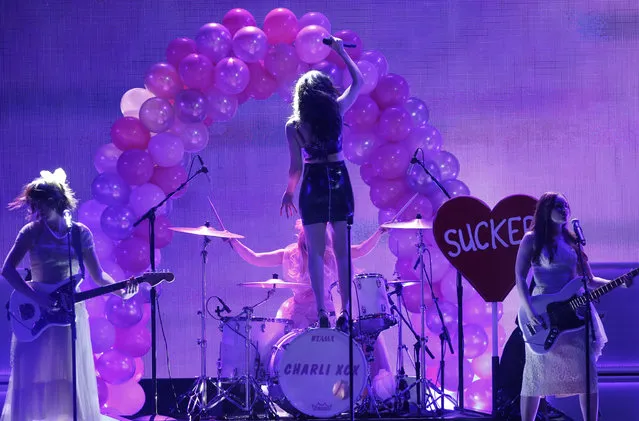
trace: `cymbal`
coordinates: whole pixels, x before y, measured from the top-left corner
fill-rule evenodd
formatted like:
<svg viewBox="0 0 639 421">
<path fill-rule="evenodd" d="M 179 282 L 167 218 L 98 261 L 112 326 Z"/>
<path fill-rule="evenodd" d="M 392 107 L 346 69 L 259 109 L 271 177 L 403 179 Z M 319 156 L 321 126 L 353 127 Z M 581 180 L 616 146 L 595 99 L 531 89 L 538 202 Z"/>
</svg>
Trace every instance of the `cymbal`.
<svg viewBox="0 0 639 421">
<path fill-rule="evenodd" d="M 191 234 L 203 236 L 208 236 L 221 238 L 234 239 L 240 239 L 245 237 L 241 235 L 232 233 L 226 230 L 218 230 L 211 227 L 203 226 L 194 228 L 188 227 L 170 227 L 169 229 L 173 231 Z"/>
<path fill-rule="evenodd" d="M 395 285 L 400 284 L 403 286 L 401 287 L 406 287 L 420 284 L 420 282 L 416 281 L 409 281 L 398 279 L 394 279 L 396 280 L 388 281 L 387 284 L 390 285 Z"/>
<path fill-rule="evenodd" d="M 424 220 L 419 218 L 408 221 L 400 222 L 388 222 L 381 225 L 381 227 L 391 229 L 433 229 L 432 222 Z"/>
<path fill-rule="evenodd" d="M 237 285 L 249 287 L 264 288 L 275 288 L 279 289 L 286 288 L 290 288 L 309 287 L 311 286 L 303 283 L 289 282 L 284 281 L 278 278 L 274 278 L 264 281 L 260 281 L 246 282 L 240 283 Z"/>
</svg>

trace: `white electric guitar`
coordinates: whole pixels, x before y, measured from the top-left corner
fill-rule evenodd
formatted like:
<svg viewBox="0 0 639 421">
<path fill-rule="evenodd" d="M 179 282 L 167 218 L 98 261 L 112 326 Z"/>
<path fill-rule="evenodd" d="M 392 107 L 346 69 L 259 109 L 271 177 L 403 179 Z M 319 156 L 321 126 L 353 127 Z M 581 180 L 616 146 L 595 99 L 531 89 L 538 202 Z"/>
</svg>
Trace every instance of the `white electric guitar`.
<svg viewBox="0 0 639 421">
<path fill-rule="evenodd" d="M 639 274 L 639 267 L 608 283 L 589 292 L 590 300 L 583 292 L 583 284 L 582 277 L 578 277 L 572 280 L 557 293 L 531 296 L 531 307 L 544 322 L 542 325 L 534 325 L 523 307 L 519 308 L 518 319 L 524 340 L 533 351 L 538 354 L 543 354 L 549 351 L 562 333 L 583 329 L 585 325 L 585 307 L 588 302 L 595 300 L 625 283 L 628 278 L 632 278 Z"/>
<path fill-rule="evenodd" d="M 67 326 L 71 324 L 71 309 L 73 305 L 71 294 L 71 285 L 77 285 L 76 281 L 80 277 L 76 275 L 70 279 L 66 279 L 54 284 L 49 284 L 38 282 L 28 282 L 34 290 L 47 293 L 55 302 L 54 308 L 50 310 L 45 310 L 32 300 L 24 295 L 16 291 L 12 292 L 8 306 L 9 316 L 11 320 L 12 330 L 19 341 L 28 342 L 32 341 L 38 337 L 48 328 L 52 326 Z M 154 287 L 164 281 L 170 282 L 174 281 L 174 274 L 167 272 L 150 272 L 132 279 L 82 292 L 76 292 L 73 298 L 76 303 L 125 288 L 129 282 L 137 284 L 145 282 Z"/>
</svg>

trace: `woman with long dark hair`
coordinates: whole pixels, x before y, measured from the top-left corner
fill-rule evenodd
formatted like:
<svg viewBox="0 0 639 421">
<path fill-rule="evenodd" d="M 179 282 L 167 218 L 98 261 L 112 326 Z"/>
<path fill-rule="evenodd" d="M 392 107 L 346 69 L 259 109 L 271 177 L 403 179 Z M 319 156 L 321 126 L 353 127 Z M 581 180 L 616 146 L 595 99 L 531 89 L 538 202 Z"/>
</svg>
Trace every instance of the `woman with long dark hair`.
<svg viewBox="0 0 639 421">
<path fill-rule="evenodd" d="M 518 251 L 516 262 L 516 284 L 522 306 L 535 327 L 548 322 L 532 308 L 527 282 L 528 272 L 532 269 L 536 285 L 531 295 L 556 293 L 577 276 L 586 276 L 589 280 L 589 288 L 596 288 L 610 281 L 593 276 L 585 255 L 578 247 L 575 235 L 566 227 L 570 216 L 570 208 L 565 197 L 559 193 L 547 192 L 540 197 L 536 207 L 532 229 L 524 235 Z M 527 344 L 521 396 L 521 421 L 531 421 L 535 419 L 541 397 L 579 395 L 581 410 L 585 420 L 590 412 L 591 420 L 596 421 L 598 414 L 598 400 L 596 363 L 607 340 L 603 326 L 597 313 L 591 304 L 594 335 L 591 339 L 590 350 L 590 375 L 591 405 L 587 409 L 586 380 L 586 349 L 583 329 L 575 331 L 562 333 L 548 352 L 541 354 L 535 353 Z M 583 258 L 585 268 L 583 272 L 579 263 L 579 252 Z M 633 282 L 629 277 L 626 281 L 626 287 Z"/>
<path fill-rule="evenodd" d="M 328 76 L 318 71 L 310 71 L 301 76 L 296 85 L 293 100 L 293 113 L 286 125 L 286 135 L 289 147 L 290 161 L 288 184 L 282 199 L 281 210 L 289 217 L 297 211 L 293 203 L 293 198 L 298 182 L 302 178 L 299 201 L 300 214 L 304 227 L 308 252 L 308 268 L 321 327 L 330 327 L 324 296 L 324 260 L 327 224 L 331 224 L 333 231 L 333 248 L 336 258 L 341 297 L 344 309 L 350 308 L 347 292 L 349 280 L 348 237 L 347 224 L 353 223 L 354 201 L 352 189 L 342 150 L 342 118 L 355 101 L 363 83 L 363 77 L 357 66 L 345 51 L 341 39 L 332 38 L 331 46 L 345 62 L 354 82 L 340 95 Z M 336 322 L 336 328 L 347 330 L 348 313 L 344 310 Z"/>
<path fill-rule="evenodd" d="M 67 182 L 65 172 L 58 168 L 54 173 L 42 171 L 41 176 L 28 183 L 18 197 L 8 205 L 10 209 L 26 208 L 29 221 L 19 232 L 14 244 L 4 262 L 1 274 L 15 290 L 24 295 L 45 309 L 51 309 L 55 304 L 49 296 L 35 289 L 21 278 L 16 268 L 28 253 L 30 259 L 33 282 L 55 284 L 69 278 L 69 248 L 66 222 L 63 217 L 64 211 L 73 211 L 78 203 Z M 20 342 L 13 335 L 11 353 L 11 374 L 1 421 L 46 420 L 73 420 L 71 346 L 71 326 L 55 326 L 44 330 L 37 338 L 30 342 Z M 78 420 L 95 421 L 112 418 L 100 415 L 96 378 L 87 312 L 83 302 L 75 304 L 77 337 L 76 344 Z M 109 275 L 103 272 L 94 249 L 92 234 L 84 224 L 76 223 L 84 265 L 94 281 L 99 285 L 107 285 L 114 282 Z M 137 286 L 129 284 L 126 291 L 118 291 L 120 296 L 129 297 L 137 291 Z M 78 257 L 72 252 L 72 270 L 74 275 L 79 273 Z"/>
</svg>

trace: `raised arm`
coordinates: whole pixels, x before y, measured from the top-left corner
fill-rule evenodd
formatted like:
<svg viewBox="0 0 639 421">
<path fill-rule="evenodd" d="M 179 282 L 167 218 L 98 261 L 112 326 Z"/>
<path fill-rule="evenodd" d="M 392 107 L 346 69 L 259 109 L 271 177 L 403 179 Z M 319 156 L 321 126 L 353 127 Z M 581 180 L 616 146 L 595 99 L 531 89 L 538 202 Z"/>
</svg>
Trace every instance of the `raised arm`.
<svg viewBox="0 0 639 421">
<path fill-rule="evenodd" d="M 387 228 L 380 228 L 373 233 L 370 237 L 359 244 L 351 246 L 351 255 L 353 259 L 356 259 L 365 256 L 371 252 L 375 247 L 378 243 L 383 233 L 387 231 Z"/>
<path fill-rule="evenodd" d="M 531 263 L 534 241 L 534 234 L 531 232 L 527 232 L 524 236 L 519 246 L 515 265 L 516 285 L 520 300 L 520 304 L 531 317 L 531 319 L 535 318 L 531 307 L 530 294 L 528 290 L 528 286 L 526 281 L 528 273 L 531 267 Z"/>
<path fill-rule="evenodd" d="M 284 249 L 280 249 L 268 252 L 257 253 L 236 239 L 231 239 L 229 243 L 234 251 L 246 262 L 255 266 L 262 267 L 274 267 L 282 264 L 284 255 Z"/>
<path fill-rule="evenodd" d="M 289 151 L 290 159 L 288 175 L 288 181 L 286 190 L 282 198 L 282 202 L 280 212 L 285 211 L 287 218 L 298 212 L 293 203 L 294 192 L 301 177 L 303 166 L 303 164 L 300 144 L 297 138 L 297 130 L 293 122 L 288 122 L 285 131 L 289 147 Z"/>
<path fill-rule="evenodd" d="M 364 82 L 362 73 L 356 64 L 346 52 L 344 49 L 343 42 L 341 39 L 333 37 L 333 41 L 330 45 L 344 61 L 353 81 L 352 83 L 337 100 L 337 101 L 340 106 L 341 115 L 343 116 L 356 100 L 362 87 Z"/>
</svg>

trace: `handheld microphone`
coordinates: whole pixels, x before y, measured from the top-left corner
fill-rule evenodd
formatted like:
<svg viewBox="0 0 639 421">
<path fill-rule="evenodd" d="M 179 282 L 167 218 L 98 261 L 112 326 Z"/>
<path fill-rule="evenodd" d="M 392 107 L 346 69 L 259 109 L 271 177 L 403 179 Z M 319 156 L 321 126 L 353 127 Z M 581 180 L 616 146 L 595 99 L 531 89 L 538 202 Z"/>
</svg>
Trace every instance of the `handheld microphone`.
<svg viewBox="0 0 639 421">
<path fill-rule="evenodd" d="M 200 171 L 205 174 L 205 175 L 210 183 L 211 181 L 208 168 L 205 165 L 200 155 L 196 155 L 197 158 L 201 166 L 201 167 Z"/>
<path fill-rule="evenodd" d="M 414 165 L 418 163 L 420 161 L 417 159 L 417 155 L 419 152 L 420 148 L 417 148 L 414 153 L 413 156 L 410 161 L 410 164 L 407 170 L 407 175 L 409 175 L 412 171 L 414 167 Z"/>
<path fill-rule="evenodd" d="M 70 210 L 66 209 L 63 212 L 63 217 L 65 221 L 67 229 L 71 229 L 73 225 L 72 219 L 72 215 Z"/>
<path fill-rule="evenodd" d="M 575 218 L 574 217 L 571 221 L 573 226 L 573 230 L 576 236 L 577 240 L 577 242 L 583 246 L 587 245 L 586 244 L 586 240 L 581 227 L 579 219 Z"/>
<path fill-rule="evenodd" d="M 325 38 L 321 41 L 326 45 L 331 46 L 333 42 L 333 39 L 331 38 Z M 344 43 L 343 42 L 343 46 L 346 48 L 356 48 L 356 44 Z"/>
<path fill-rule="evenodd" d="M 231 311 L 230 309 L 222 299 L 218 296 L 216 296 L 216 297 L 220 303 L 223 307 L 222 310 L 228 313 L 231 313 Z"/>
</svg>

